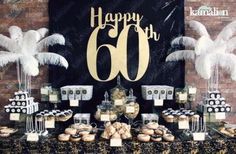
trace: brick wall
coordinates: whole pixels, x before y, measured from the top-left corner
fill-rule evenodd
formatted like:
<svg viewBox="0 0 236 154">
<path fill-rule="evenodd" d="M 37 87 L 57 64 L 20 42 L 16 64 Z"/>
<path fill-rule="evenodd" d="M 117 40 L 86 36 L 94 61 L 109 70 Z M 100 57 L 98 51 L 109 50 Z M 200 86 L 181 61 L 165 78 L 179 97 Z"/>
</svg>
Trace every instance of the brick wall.
<svg viewBox="0 0 236 154">
<path fill-rule="evenodd" d="M 36 29 L 42 27 L 47 27 L 48 23 L 48 17 L 47 4 L 48 0 L 0 0 L 0 34 L 8 35 L 7 31 L 8 27 L 12 25 L 16 25 L 20 27 L 24 30 L 32 29 Z M 214 38 L 223 27 L 230 22 L 236 19 L 236 0 L 188 0 L 185 3 L 185 17 L 186 21 L 193 20 L 191 19 L 197 20 L 205 24 L 211 36 Z M 0 70 L 0 97 L 1 101 L 0 104 L 1 113 L 0 120 L 4 118 L 3 106 L 8 103 L 8 98 L 12 97 L 13 92 L 17 90 L 16 70 L 14 64 L 12 64 Z M 227 9 L 229 12 L 229 17 L 194 17 L 189 15 L 189 8 L 190 6 L 195 9 L 202 5 L 206 5 L 214 7 L 218 7 L 220 9 Z M 224 73 L 220 73 L 220 88 L 223 95 L 227 100 L 234 108 L 233 112 L 236 112 L 236 103 L 234 106 L 234 99 L 236 99 L 236 91 L 234 90 L 236 87 L 236 81 L 234 84 L 228 75 Z M 195 71 L 194 66 L 191 62 L 186 62 L 186 84 L 196 85 L 198 89 L 198 93 L 197 100 L 195 106 L 201 99 L 201 95 L 205 93 L 205 88 L 206 86 L 205 81 L 199 78 Z M 47 82 L 47 67 L 41 67 L 40 69 L 41 71 L 39 76 L 33 78 L 32 87 L 33 96 L 37 99 L 39 98 L 39 88 L 41 84 Z M 196 37 L 195 33 L 190 30 L 186 26 L 186 35 L 189 36 Z M 236 121 L 236 114 L 233 113 L 228 117 L 230 121 Z"/>
<path fill-rule="evenodd" d="M 190 20 L 195 20 L 199 21 L 205 25 L 206 25 L 208 31 L 212 38 L 213 39 L 214 39 L 224 26 L 231 22 L 231 21 L 236 20 L 236 1 L 234 0 L 188 0 L 186 1 L 185 2 L 185 20 L 186 22 Z M 233 106 L 233 112 L 236 112 L 236 106 L 235 102 L 236 96 L 236 83 L 231 80 L 229 75 L 223 71 L 221 71 L 219 79 L 220 84 L 219 87 L 221 91 L 223 96 L 225 97 L 227 102 L 232 106 Z M 185 74 L 187 84 L 191 84 L 197 86 L 198 90 L 197 100 L 194 105 L 195 105 L 201 101 L 202 97 L 201 97 L 206 91 L 206 81 L 200 78 L 197 74 L 194 68 L 194 64 L 191 62 L 186 62 L 186 76 Z M 195 16 L 190 16 L 190 6 L 194 9 L 198 9 L 201 5 L 205 5 L 218 8 L 221 10 L 228 10 L 230 16 L 226 17 L 211 17 L 207 16 L 203 17 Z M 236 115 L 235 113 L 231 113 L 227 116 L 227 120 L 234 122 L 236 122 Z M 192 31 L 186 26 L 186 35 L 189 36 L 197 38 L 195 33 Z"/>
</svg>

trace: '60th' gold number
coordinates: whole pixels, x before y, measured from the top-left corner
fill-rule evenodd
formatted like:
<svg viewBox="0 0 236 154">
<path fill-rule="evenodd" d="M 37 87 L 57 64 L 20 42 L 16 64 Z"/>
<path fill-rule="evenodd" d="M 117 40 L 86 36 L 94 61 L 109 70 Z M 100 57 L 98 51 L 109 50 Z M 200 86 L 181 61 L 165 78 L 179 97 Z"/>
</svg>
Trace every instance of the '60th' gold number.
<svg viewBox="0 0 236 154">
<path fill-rule="evenodd" d="M 91 75 L 95 80 L 105 82 L 105 81 L 109 81 L 113 79 L 117 76 L 119 72 L 123 75 L 126 80 L 131 81 L 137 81 L 141 78 L 142 78 L 146 71 L 148 66 L 149 60 L 149 46 L 148 39 L 146 35 L 142 29 L 138 26 L 133 24 L 128 24 L 130 25 L 125 26 L 123 30 L 121 32 L 118 38 L 117 45 L 116 47 L 109 44 L 104 44 L 97 47 L 97 36 L 100 29 L 103 29 L 100 27 L 95 28 L 90 37 L 88 42 L 87 49 L 87 63 L 89 71 Z M 128 74 L 127 59 L 127 47 L 128 33 L 131 26 L 134 26 L 135 31 L 138 33 L 139 47 L 139 54 L 138 71 L 135 79 L 131 80 Z M 111 70 L 108 78 L 104 80 L 100 79 L 97 72 L 97 56 L 100 49 L 105 47 L 105 48 L 110 49 L 109 50 L 111 58 Z"/>
</svg>

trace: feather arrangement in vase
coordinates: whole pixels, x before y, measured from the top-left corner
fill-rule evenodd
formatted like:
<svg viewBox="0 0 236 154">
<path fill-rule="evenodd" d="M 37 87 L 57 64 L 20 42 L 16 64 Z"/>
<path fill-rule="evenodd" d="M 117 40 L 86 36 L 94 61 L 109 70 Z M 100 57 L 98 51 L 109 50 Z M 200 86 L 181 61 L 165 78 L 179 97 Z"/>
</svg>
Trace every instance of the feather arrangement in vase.
<svg viewBox="0 0 236 154">
<path fill-rule="evenodd" d="M 46 28 L 41 28 L 37 30 L 31 30 L 24 32 L 22 32 L 21 28 L 16 26 L 12 26 L 8 29 L 9 31 L 10 37 L 5 36 L 0 33 L 0 46 L 6 50 L 4 51 L 0 51 L 0 67 L 3 67 L 9 63 L 17 62 L 17 71 L 19 84 L 20 86 L 24 77 L 26 80 L 30 80 L 30 76 L 37 76 L 39 73 L 39 65 L 43 65 L 48 64 L 56 65 L 68 68 L 68 63 L 66 59 L 62 56 L 56 53 L 44 52 L 48 47 L 56 44 L 63 45 L 65 44 L 65 38 L 60 34 L 53 34 L 47 37 L 48 29 Z M 25 84 L 29 84 L 30 81 L 25 81 Z"/>
<path fill-rule="evenodd" d="M 231 80 L 236 80 L 236 55 L 232 53 L 236 48 L 236 37 L 232 37 L 236 34 L 236 21 L 231 22 L 231 23 L 224 27 L 222 31 L 220 32 L 215 40 L 211 39 L 204 25 L 197 21 L 190 21 L 189 26 L 199 34 L 200 38 L 197 40 L 193 38 L 185 36 L 181 36 L 174 39 L 171 44 L 172 46 L 181 44 L 188 48 L 191 48 L 191 50 L 182 50 L 176 51 L 167 56 L 166 61 L 190 60 L 193 60 L 195 64 L 195 68 L 198 74 L 203 78 L 209 80 L 217 80 L 215 84 L 217 84 L 218 89 L 218 68 L 219 66 L 226 70 L 231 76 Z"/>
</svg>

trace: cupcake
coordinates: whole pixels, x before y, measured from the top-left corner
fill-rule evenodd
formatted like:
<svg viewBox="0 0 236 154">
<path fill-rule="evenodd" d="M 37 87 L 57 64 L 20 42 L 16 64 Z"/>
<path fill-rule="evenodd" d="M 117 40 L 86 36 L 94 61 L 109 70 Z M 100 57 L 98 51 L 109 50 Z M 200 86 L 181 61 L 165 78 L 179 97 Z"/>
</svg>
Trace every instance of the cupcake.
<svg viewBox="0 0 236 154">
<path fill-rule="evenodd" d="M 165 121 L 169 123 L 173 123 L 174 121 L 174 116 L 173 115 L 169 115 L 165 117 Z"/>
</svg>

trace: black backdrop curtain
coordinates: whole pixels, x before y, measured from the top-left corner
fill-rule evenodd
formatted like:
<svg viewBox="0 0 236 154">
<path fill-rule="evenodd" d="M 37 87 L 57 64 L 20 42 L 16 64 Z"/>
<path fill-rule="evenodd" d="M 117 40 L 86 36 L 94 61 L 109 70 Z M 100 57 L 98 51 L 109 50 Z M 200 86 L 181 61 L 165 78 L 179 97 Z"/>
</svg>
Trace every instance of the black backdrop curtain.
<svg viewBox="0 0 236 154">
<path fill-rule="evenodd" d="M 120 13 L 122 16 L 126 13 L 135 13 L 143 17 L 140 22 L 140 27 L 143 28 L 153 26 L 153 32 L 156 32 L 156 35 L 161 37 L 157 41 L 152 38 L 148 39 L 150 53 L 147 70 L 140 80 L 133 82 L 131 82 L 124 78 L 120 73 L 122 85 L 127 89 L 132 88 L 134 89 L 134 93 L 138 98 L 141 108 L 141 112 L 150 112 L 151 110 L 152 102 L 143 100 L 141 96 L 141 85 L 148 85 L 153 84 L 164 85 L 168 85 L 176 87 L 183 87 L 185 82 L 184 77 L 184 62 L 171 62 L 165 63 L 165 57 L 176 49 L 170 47 L 171 40 L 176 37 L 184 34 L 184 0 L 98 0 L 50 0 L 49 5 L 49 12 L 50 20 L 49 25 L 50 33 L 59 33 L 65 36 L 66 42 L 66 46 L 57 46 L 50 48 L 62 55 L 69 61 L 69 67 L 66 71 L 64 68 L 50 66 L 49 71 L 49 76 L 50 82 L 54 87 L 58 87 L 66 85 L 93 85 L 94 89 L 93 100 L 86 102 L 84 102 L 82 111 L 94 113 L 96 110 L 96 106 L 103 98 L 104 92 L 110 89 L 116 85 L 116 78 L 110 81 L 105 82 L 101 82 L 94 79 L 88 69 L 86 56 L 88 41 L 92 33 L 98 25 L 98 18 L 94 18 L 95 22 L 95 26 L 91 27 L 91 8 L 95 9 L 95 15 L 98 14 L 98 8 L 102 7 L 102 22 L 104 22 L 106 14 L 110 13 L 113 15 Z M 137 55 L 140 52 L 138 44 L 143 42 L 138 41 L 138 35 L 134 28 L 129 29 L 127 41 L 127 60 L 128 74 L 131 79 L 135 79 L 138 68 L 138 62 L 141 57 Z M 100 49 L 97 58 L 97 73 L 100 79 L 104 79 L 108 78 L 111 67 L 111 56 L 109 52 L 109 49 L 104 47 Z M 115 47 L 117 43 L 119 34 L 120 34 L 124 26 L 124 22 L 120 21 L 118 25 L 118 36 L 112 39 L 108 34 L 109 27 L 108 26 L 104 29 L 100 30 L 97 37 L 97 46 L 104 44 L 109 44 Z M 173 106 L 173 102 L 165 102 L 165 106 Z M 126 24 L 135 24 L 135 21 L 130 21 Z M 114 25 L 114 21 L 109 23 Z"/>
</svg>

